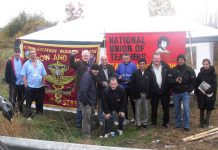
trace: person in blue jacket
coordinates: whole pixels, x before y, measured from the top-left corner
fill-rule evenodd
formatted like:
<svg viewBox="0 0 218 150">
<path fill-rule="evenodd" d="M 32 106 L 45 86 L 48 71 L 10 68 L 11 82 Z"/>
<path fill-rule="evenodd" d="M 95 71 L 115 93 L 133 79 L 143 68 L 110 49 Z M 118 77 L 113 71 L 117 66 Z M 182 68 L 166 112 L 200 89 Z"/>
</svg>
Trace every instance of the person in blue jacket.
<svg viewBox="0 0 218 150">
<path fill-rule="evenodd" d="M 130 84 L 131 80 L 130 80 L 133 73 L 136 72 L 137 68 L 135 64 L 134 63 L 130 61 L 130 55 L 128 53 L 124 53 L 122 57 L 123 61 L 124 62 L 120 63 L 116 71 L 116 75 L 118 78 L 119 82 L 125 89 L 127 101 L 127 105 L 128 103 L 128 99 L 129 97 L 130 101 L 134 117 L 134 119 L 131 119 L 131 122 L 134 122 L 135 120 L 135 103 L 132 97 L 131 86 Z M 128 104 L 125 112 L 126 116 L 126 121 L 125 119 L 124 124 L 127 124 L 129 122 L 128 117 Z"/>
</svg>

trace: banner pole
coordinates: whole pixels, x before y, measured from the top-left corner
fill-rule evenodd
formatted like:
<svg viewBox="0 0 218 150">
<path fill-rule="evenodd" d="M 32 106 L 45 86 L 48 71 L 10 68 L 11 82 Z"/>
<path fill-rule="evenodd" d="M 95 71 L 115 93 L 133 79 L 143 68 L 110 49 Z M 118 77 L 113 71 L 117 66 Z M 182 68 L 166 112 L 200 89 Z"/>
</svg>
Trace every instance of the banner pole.
<svg viewBox="0 0 218 150">
<path fill-rule="evenodd" d="M 191 42 L 192 39 L 190 31 L 188 31 L 189 37 L 189 41 L 190 53 L 191 61 L 191 65 L 192 69 L 194 69 L 193 58 L 192 44 L 192 40 Z"/>
<path fill-rule="evenodd" d="M 190 31 L 188 31 L 189 37 L 189 44 L 190 50 L 191 64 L 192 69 L 194 69 L 193 58 L 192 44 L 192 39 Z M 197 127 L 197 124 L 198 120 L 197 122 L 198 118 L 197 107 L 194 108 L 195 112 L 195 123 Z M 193 98 L 196 103 L 196 96 L 194 92 Z"/>
<path fill-rule="evenodd" d="M 104 51 L 104 55 L 107 55 L 106 48 L 106 37 L 105 28 L 104 31 L 104 36 L 103 43 Z"/>
</svg>

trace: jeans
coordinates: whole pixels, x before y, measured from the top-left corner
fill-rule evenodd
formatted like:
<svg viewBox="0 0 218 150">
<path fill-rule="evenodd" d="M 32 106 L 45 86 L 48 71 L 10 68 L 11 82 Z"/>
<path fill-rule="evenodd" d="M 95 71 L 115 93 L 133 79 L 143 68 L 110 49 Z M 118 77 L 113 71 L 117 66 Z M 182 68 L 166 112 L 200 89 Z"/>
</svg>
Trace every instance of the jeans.
<svg viewBox="0 0 218 150">
<path fill-rule="evenodd" d="M 82 126 L 82 112 L 78 98 L 79 92 L 80 92 L 78 88 L 77 95 L 77 103 L 76 116 L 76 126 L 77 128 L 81 128 Z"/>
<path fill-rule="evenodd" d="M 110 119 L 105 119 L 105 132 L 106 134 L 110 133 L 111 126 L 111 122 L 113 119 L 113 117 L 108 118 Z M 123 130 L 123 127 L 124 117 L 121 117 L 119 114 L 118 119 L 118 124 L 119 122 L 118 126 L 118 130 Z"/>
<path fill-rule="evenodd" d="M 186 128 L 190 128 L 190 94 L 187 92 L 183 92 L 185 93 L 173 93 L 173 99 L 174 103 L 175 115 L 176 126 L 177 128 L 181 128 L 182 126 L 181 109 L 181 101 L 183 105 L 183 120 L 184 122 L 183 127 Z"/>
<path fill-rule="evenodd" d="M 80 105 L 80 104 L 77 99 L 77 104 L 76 117 L 76 126 L 77 128 L 81 128 L 82 126 L 82 111 Z"/>
<path fill-rule="evenodd" d="M 135 107 L 136 111 L 136 123 L 138 126 L 143 125 L 147 125 L 148 123 L 148 99 L 146 98 L 146 94 L 142 93 L 140 93 L 141 97 L 142 98 L 136 99 L 135 105 L 136 109 Z M 143 120 L 139 119 L 141 118 L 141 107 L 144 112 L 143 115 Z"/>
<path fill-rule="evenodd" d="M 105 123 L 105 115 L 102 109 L 102 104 L 101 106 L 102 100 L 101 98 L 98 98 L 98 118 L 99 124 L 100 122 Z M 117 113 L 116 115 L 117 112 L 116 111 L 112 111 L 111 115 L 112 119 L 113 122 L 117 121 Z"/>
<path fill-rule="evenodd" d="M 105 122 L 104 117 L 104 113 L 103 112 L 101 102 L 102 104 L 102 99 L 100 98 L 98 98 L 98 121 L 104 123 Z"/>
<path fill-rule="evenodd" d="M 91 130 L 92 118 L 94 115 L 94 107 L 89 105 L 84 106 L 80 101 L 79 103 L 80 107 L 82 111 L 82 135 L 85 137 L 90 137 L 91 135 Z"/>
</svg>

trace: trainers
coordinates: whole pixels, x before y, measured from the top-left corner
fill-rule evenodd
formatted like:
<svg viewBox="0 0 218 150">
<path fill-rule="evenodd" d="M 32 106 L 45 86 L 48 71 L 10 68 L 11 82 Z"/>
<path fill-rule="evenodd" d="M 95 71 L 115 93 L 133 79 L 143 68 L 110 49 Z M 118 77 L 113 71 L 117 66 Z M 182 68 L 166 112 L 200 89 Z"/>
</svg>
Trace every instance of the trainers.
<svg viewBox="0 0 218 150">
<path fill-rule="evenodd" d="M 118 124 L 118 121 L 114 121 L 114 125 L 117 126 L 118 126 L 119 122 Z"/>
<path fill-rule="evenodd" d="M 127 120 L 126 118 L 123 123 L 123 125 L 127 125 L 129 122 L 128 118 Z"/>
<path fill-rule="evenodd" d="M 121 135 L 123 135 L 123 130 L 118 130 L 118 134 Z"/>
<path fill-rule="evenodd" d="M 109 133 L 105 133 L 103 137 L 106 138 L 110 137 L 109 136 Z"/>
<path fill-rule="evenodd" d="M 103 126 L 105 124 L 103 122 L 99 122 L 100 126 Z"/>
<path fill-rule="evenodd" d="M 136 122 L 135 121 L 135 119 L 133 118 L 129 121 L 132 123 Z"/>
<path fill-rule="evenodd" d="M 32 119 L 33 118 L 29 117 L 28 116 L 27 121 L 31 121 Z"/>
</svg>

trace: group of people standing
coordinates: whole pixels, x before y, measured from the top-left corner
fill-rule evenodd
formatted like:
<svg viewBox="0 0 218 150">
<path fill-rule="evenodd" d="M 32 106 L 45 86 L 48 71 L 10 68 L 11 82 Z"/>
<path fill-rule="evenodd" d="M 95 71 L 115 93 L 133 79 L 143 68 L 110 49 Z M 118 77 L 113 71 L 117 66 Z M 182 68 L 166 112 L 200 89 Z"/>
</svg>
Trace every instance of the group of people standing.
<svg viewBox="0 0 218 150">
<path fill-rule="evenodd" d="M 138 129 L 147 127 L 149 118 L 149 102 L 151 105 L 151 126 L 157 126 L 157 113 L 159 102 L 160 101 L 163 110 L 162 127 L 169 128 L 169 107 L 170 97 L 172 96 L 174 104 L 175 116 L 175 124 L 176 128 L 182 128 L 186 131 L 190 131 L 190 94 L 193 90 L 197 98 L 198 106 L 200 110 L 200 126 L 205 127 L 209 126 L 209 120 L 211 112 L 214 108 L 216 98 L 217 80 L 215 69 L 211 64 L 209 59 L 203 59 L 203 66 L 198 74 L 197 79 L 193 69 L 187 65 L 185 56 L 181 54 L 177 56 L 177 64 L 174 68 L 170 68 L 168 64 L 162 61 L 160 53 L 153 53 L 152 61 L 149 65 L 144 57 L 138 60 L 138 66 L 132 62 L 128 53 L 122 55 L 123 62 L 121 62 L 116 70 L 112 65 L 108 64 L 107 56 L 104 55 L 100 57 L 101 64 L 89 63 L 90 55 L 88 50 L 82 51 L 82 59 L 76 61 L 75 56 L 78 52 L 73 50 L 70 56 L 70 65 L 76 72 L 77 107 L 76 122 L 76 127 L 82 128 L 82 133 L 84 137 L 91 137 L 92 120 L 95 110 L 97 107 L 99 124 L 104 127 L 104 132 L 103 137 L 107 138 L 110 134 L 111 124 L 118 126 L 117 134 L 122 135 L 124 126 L 130 122 L 134 123 Z M 35 50 L 30 50 L 30 59 L 24 63 L 22 58 L 20 58 L 20 49 L 14 49 L 14 56 L 6 63 L 5 77 L 6 81 L 9 85 L 9 99 L 17 110 L 21 112 L 23 111 L 22 107 L 25 94 L 26 102 L 26 116 L 30 121 L 32 118 L 31 103 L 36 100 L 36 114 L 43 114 L 43 102 L 45 91 L 45 81 L 46 71 L 42 62 L 37 59 Z M 128 102 L 130 102 L 133 115 L 131 120 L 128 111 Z M 183 106 L 183 114 L 181 111 L 181 103 Z"/>
<path fill-rule="evenodd" d="M 14 50 L 14 54 L 11 59 L 8 60 L 6 64 L 5 75 L 5 79 L 6 81 L 9 85 L 9 100 L 12 104 L 15 112 L 18 112 L 23 113 L 23 104 L 25 99 L 26 101 L 26 111 L 24 115 L 28 120 L 32 120 L 33 116 L 31 108 L 32 102 L 35 101 L 36 105 L 36 114 L 43 114 L 43 103 L 45 92 L 45 80 L 46 72 L 45 68 L 43 64 L 40 60 L 37 59 L 36 51 L 35 50 L 31 50 L 29 56 L 30 54 L 30 59 L 25 62 L 24 61 L 20 56 L 21 52 L 19 48 L 15 48 Z"/>
<path fill-rule="evenodd" d="M 154 53 L 153 55 L 151 64 L 147 64 L 146 58 L 140 58 L 138 61 L 138 66 L 131 61 L 129 53 L 125 53 L 122 58 L 123 62 L 119 64 L 117 69 L 115 70 L 112 65 L 108 64 L 107 56 L 101 56 L 100 61 L 101 61 L 100 65 L 92 64 L 88 69 L 89 63 L 84 59 L 84 55 L 90 58 L 90 53 L 87 51 L 83 51 L 82 56 L 82 60 L 74 62 L 76 53 L 72 53 L 70 62 L 72 67 L 77 70 L 77 74 L 83 70 L 87 73 L 82 74 L 77 78 L 77 82 L 80 82 L 78 92 L 78 98 L 79 104 L 77 109 L 82 109 L 82 115 L 77 113 L 77 127 L 82 127 L 82 133 L 84 137 L 91 137 L 91 119 L 95 109 L 97 106 L 99 124 L 104 126 L 104 133 L 102 136 L 106 138 L 110 135 L 111 130 L 110 129 L 112 124 L 118 126 L 117 134 L 122 135 L 123 133 L 124 125 L 130 122 L 134 123 L 138 129 L 147 127 L 149 118 L 149 102 L 151 105 L 151 126 L 157 126 L 157 113 L 159 101 L 161 102 L 163 112 L 162 127 L 169 128 L 169 107 L 170 97 L 173 97 L 175 116 L 175 128 L 183 128 L 185 132 L 190 130 L 190 93 L 194 90 L 197 97 L 197 100 L 200 111 L 200 127 L 207 127 L 209 123 L 210 112 L 213 110 L 216 97 L 216 91 L 217 85 L 215 69 L 210 63 L 209 59 L 203 60 L 203 66 L 197 78 L 193 69 L 187 65 L 185 56 L 181 54 L 177 56 L 177 64 L 174 68 L 170 68 L 168 64 L 162 61 L 160 53 Z M 205 92 L 199 91 L 199 86 L 203 81 L 207 82 L 210 86 Z M 130 102 L 133 114 L 133 118 L 131 120 L 128 111 L 128 102 Z M 75 67 L 75 63 L 82 64 L 87 67 Z M 212 96 L 208 98 L 208 94 L 212 94 Z M 183 114 L 182 112 L 181 105 L 183 105 Z M 203 114 L 206 110 L 206 115 Z"/>
</svg>

